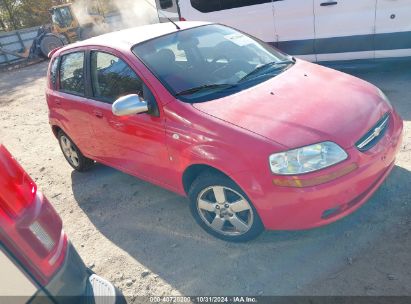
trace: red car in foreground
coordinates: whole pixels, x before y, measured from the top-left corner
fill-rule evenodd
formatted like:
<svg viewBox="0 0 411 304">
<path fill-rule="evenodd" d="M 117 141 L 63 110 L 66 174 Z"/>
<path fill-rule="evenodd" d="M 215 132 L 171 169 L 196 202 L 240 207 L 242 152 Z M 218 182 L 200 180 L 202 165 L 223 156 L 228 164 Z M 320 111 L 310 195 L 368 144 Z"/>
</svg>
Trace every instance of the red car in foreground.
<svg viewBox="0 0 411 304">
<path fill-rule="evenodd" d="M 84 171 L 97 161 L 151 182 L 189 198 L 193 216 L 204 229 L 215 236 L 228 241 L 244 241 L 254 238 L 265 229 L 304 229 L 331 223 L 358 209 L 375 191 L 392 170 L 402 137 L 402 121 L 382 91 L 370 84 L 355 77 L 291 57 L 248 35 L 223 25 L 194 22 L 182 22 L 151 25 L 112 33 L 67 46 L 52 53 L 46 93 L 51 127 L 61 146 L 64 156 L 74 169 Z"/>
<path fill-rule="evenodd" d="M 37 186 L 2 144 L 0 144 L 0 298 L 2 303 L 93 303 L 97 298 L 105 303 L 125 303 L 124 299 L 111 283 L 88 270 L 63 231 L 61 219 L 44 195 L 37 190 Z"/>
</svg>

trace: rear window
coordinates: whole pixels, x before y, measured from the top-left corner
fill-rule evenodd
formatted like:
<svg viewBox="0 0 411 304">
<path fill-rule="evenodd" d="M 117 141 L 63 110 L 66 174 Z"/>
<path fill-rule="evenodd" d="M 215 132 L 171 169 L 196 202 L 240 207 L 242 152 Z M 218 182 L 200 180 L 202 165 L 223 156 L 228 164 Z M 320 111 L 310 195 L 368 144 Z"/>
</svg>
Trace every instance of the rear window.
<svg viewBox="0 0 411 304">
<path fill-rule="evenodd" d="M 192 7 L 204 13 L 223 10 L 249 6 L 254 5 L 266 3 L 271 3 L 271 0 L 191 0 Z"/>
<path fill-rule="evenodd" d="M 60 91 L 71 94 L 83 96 L 85 95 L 84 72 L 84 52 L 76 52 L 61 56 L 63 57 L 61 58 L 60 75 Z"/>
</svg>

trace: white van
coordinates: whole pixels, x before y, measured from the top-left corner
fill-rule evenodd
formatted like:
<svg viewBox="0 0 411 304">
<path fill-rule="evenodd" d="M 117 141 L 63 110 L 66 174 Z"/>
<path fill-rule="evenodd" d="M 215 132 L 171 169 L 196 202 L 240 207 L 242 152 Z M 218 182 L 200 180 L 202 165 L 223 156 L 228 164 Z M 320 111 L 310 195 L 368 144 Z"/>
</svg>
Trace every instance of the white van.
<svg viewBox="0 0 411 304">
<path fill-rule="evenodd" d="M 275 46 L 289 54 L 311 61 L 336 61 L 366 59 L 399 58 L 411 59 L 411 0 L 156 0 L 160 21 L 167 22 L 166 16 L 173 19 L 207 21 L 220 23 L 231 26 L 253 35 Z"/>
</svg>

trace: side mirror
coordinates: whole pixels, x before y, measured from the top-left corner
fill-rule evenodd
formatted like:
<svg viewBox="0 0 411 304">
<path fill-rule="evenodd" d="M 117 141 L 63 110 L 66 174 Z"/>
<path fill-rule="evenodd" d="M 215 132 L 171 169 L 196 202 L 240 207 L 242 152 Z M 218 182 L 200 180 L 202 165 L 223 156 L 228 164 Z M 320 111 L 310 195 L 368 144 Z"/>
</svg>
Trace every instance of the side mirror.
<svg viewBox="0 0 411 304">
<path fill-rule="evenodd" d="M 123 116 L 135 114 L 144 113 L 149 111 L 149 108 L 147 102 L 141 99 L 138 95 L 134 94 L 130 94 L 119 98 L 112 104 L 112 111 L 114 115 L 119 116 Z"/>
</svg>

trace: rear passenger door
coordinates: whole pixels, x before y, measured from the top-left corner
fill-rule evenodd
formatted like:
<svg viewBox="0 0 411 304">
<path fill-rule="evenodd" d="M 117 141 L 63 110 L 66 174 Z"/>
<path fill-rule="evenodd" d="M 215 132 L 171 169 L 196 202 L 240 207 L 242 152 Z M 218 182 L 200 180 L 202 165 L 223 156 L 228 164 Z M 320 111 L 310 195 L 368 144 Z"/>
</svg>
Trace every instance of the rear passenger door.
<svg viewBox="0 0 411 304">
<path fill-rule="evenodd" d="M 96 142 L 96 159 L 134 175 L 166 183 L 168 178 L 165 173 L 168 162 L 168 151 L 166 146 L 164 122 L 160 114 L 160 109 L 154 96 L 149 88 L 125 60 L 121 59 L 119 55 L 109 52 L 108 51 L 91 51 L 90 58 L 90 76 L 93 102 L 96 114 L 91 121 Z M 150 113 L 135 114 L 126 116 L 115 116 L 112 112 L 112 104 L 116 99 L 129 94 L 137 94 L 149 103 L 152 109 Z"/>
<path fill-rule="evenodd" d="M 316 35 L 315 48 L 318 61 L 350 60 L 357 59 L 369 59 L 374 58 L 374 44 L 375 24 L 376 0 L 314 0 L 315 30 Z"/>
<path fill-rule="evenodd" d="M 407 57 L 411 56 L 411 0 L 377 0 L 376 27 L 375 45 L 376 51 L 375 58 L 398 57 Z"/>
<path fill-rule="evenodd" d="M 236 28 L 267 42 L 275 42 L 275 34 L 273 14 L 272 0 L 184 0 L 186 1 L 179 1 L 181 16 L 187 20 L 216 22 Z"/>
<path fill-rule="evenodd" d="M 58 90 L 54 90 L 50 99 L 51 105 L 57 116 L 56 117 L 62 125 L 64 130 L 67 134 L 75 143 L 84 154 L 90 156 L 93 149 L 92 132 L 89 121 L 89 116 L 91 109 L 87 102 L 85 81 L 86 77 L 85 66 L 85 51 L 74 51 L 62 55 L 60 59 L 60 66 L 58 75 L 59 79 L 58 84 Z"/>
<path fill-rule="evenodd" d="M 287 53 L 309 61 L 315 61 L 316 59 L 314 47 L 314 40 L 315 36 L 314 25 L 313 0 L 274 0 L 274 19 L 276 35 L 275 45 L 281 50 Z"/>
</svg>

